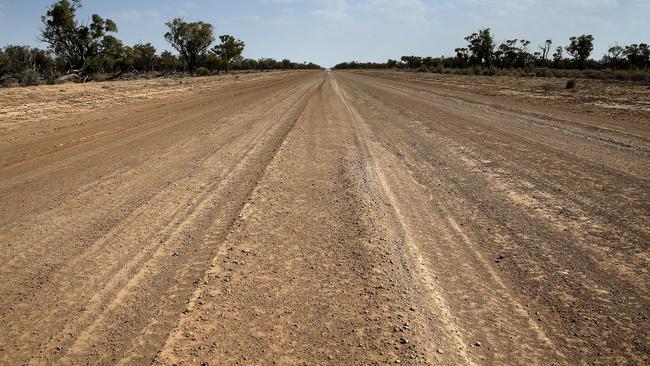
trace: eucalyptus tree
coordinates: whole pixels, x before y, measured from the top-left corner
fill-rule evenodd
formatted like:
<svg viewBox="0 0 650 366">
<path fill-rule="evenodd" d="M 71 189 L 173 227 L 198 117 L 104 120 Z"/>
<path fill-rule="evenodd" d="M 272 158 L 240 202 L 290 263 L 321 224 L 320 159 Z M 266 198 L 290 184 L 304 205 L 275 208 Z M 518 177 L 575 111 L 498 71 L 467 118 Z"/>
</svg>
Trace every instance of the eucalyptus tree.
<svg viewBox="0 0 650 366">
<path fill-rule="evenodd" d="M 215 46 L 212 51 L 220 58 L 222 67 L 227 73 L 228 67 L 230 63 L 238 59 L 240 59 L 245 47 L 245 43 L 242 41 L 230 35 L 220 35 L 219 38 L 221 43 Z"/>
<path fill-rule="evenodd" d="M 494 43 L 490 28 L 485 28 L 464 38 L 468 43 L 467 48 L 471 54 L 470 60 L 470 62 L 479 66 L 484 65 L 488 67 L 492 65 L 495 43 Z"/>
<path fill-rule="evenodd" d="M 76 18 L 76 12 L 82 5 L 80 0 L 59 0 L 50 7 L 42 18 L 43 27 L 41 33 L 41 40 L 48 44 L 49 48 L 55 55 L 60 63 L 67 65 L 70 70 L 83 71 L 87 65 L 87 61 L 101 52 L 102 41 L 107 34 L 117 32 L 117 26 L 112 20 L 103 18 L 96 14 L 92 15 L 90 24 L 80 23 Z"/>
<path fill-rule="evenodd" d="M 570 43 L 565 49 L 575 60 L 579 68 L 584 68 L 588 59 L 592 52 L 594 48 L 593 44 L 594 38 L 592 35 L 582 35 L 578 37 L 570 37 Z"/>
<path fill-rule="evenodd" d="M 193 22 L 186 22 L 181 18 L 176 18 L 166 23 L 170 31 L 165 33 L 164 37 L 179 53 L 189 70 L 192 72 L 197 68 L 199 57 L 205 53 L 214 41 L 213 25 L 201 21 Z"/>
</svg>

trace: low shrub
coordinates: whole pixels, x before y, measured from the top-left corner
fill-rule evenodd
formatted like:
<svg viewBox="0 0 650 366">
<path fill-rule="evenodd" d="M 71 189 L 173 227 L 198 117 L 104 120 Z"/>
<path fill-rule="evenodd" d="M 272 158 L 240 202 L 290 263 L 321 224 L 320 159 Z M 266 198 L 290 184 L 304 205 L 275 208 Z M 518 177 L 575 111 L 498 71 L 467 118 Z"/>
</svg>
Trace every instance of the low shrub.
<svg viewBox="0 0 650 366">
<path fill-rule="evenodd" d="M 572 80 L 568 80 L 566 84 L 566 89 L 575 89 L 576 87 L 576 80 L 574 79 L 570 79 Z"/>
<path fill-rule="evenodd" d="M 630 80 L 638 82 L 649 82 L 650 80 L 650 73 L 646 72 L 643 72 L 637 71 L 635 72 L 630 72 Z"/>
<path fill-rule="evenodd" d="M 108 79 L 110 76 L 109 74 L 103 73 L 97 73 L 92 76 L 93 81 L 100 82 L 108 80 Z"/>
<path fill-rule="evenodd" d="M 48 85 L 54 85 L 58 83 L 58 79 L 57 75 L 53 74 L 48 74 L 47 76 L 46 74 L 45 80 Z"/>
<path fill-rule="evenodd" d="M 536 68 L 534 72 L 536 77 L 552 77 L 554 76 L 553 71 L 548 68 L 545 67 L 541 68 Z"/>
<path fill-rule="evenodd" d="M 605 79 L 607 75 L 605 71 L 593 70 L 584 70 L 582 74 L 584 78 L 595 79 Z"/>
<path fill-rule="evenodd" d="M 36 71 L 29 69 L 24 71 L 23 72 L 20 77 L 20 80 L 23 85 L 38 85 L 40 82 L 40 74 Z"/>
<path fill-rule="evenodd" d="M 438 65 L 434 67 L 429 68 L 431 69 L 429 70 L 434 73 L 444 73 L 445 70 L 444 69 L 442 65 Z"/>
<path fill-rule="evenodd" d="M 206 68 L 204 67 L 200 67 L 196 70 L 196 74 L 199 76 L 206 76 L 210 75 L 210 71 Z"/>
<path fill-rule="evenodd" d="M 488 68 L 483 69 L 482 74 L 482 75 L 491 76 L 497 75 L 497 68 L 493 66 L 491 66 Z"/>
</svg>

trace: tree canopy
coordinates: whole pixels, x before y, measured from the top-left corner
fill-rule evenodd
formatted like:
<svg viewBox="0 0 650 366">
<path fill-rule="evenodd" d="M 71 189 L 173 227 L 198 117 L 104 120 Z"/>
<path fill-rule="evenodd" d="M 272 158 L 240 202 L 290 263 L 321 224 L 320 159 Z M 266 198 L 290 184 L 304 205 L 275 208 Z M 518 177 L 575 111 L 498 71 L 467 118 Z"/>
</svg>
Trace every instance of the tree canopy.
<svg viewBox="0 0 650 366">
<path fill-rule="evenodd" d="M 594 38 L 592 35 L 582 35 L 578 37 L 570 37 L 570 44 L 565 48 L 568 53 L 575 59 L 578 64 L 580 68 L 584 68 L 587 60 L 591 54 L 594 48 L 593 44 Z"/>
<path fill-rule="evenodd" d="M 245 44 L 244 42 L 236 38 L 231 35 L 220 35 L 219 38 L 221 43 L 217 45 L 213 48 L 213 51 L 220 59 L 224 69 L 227 71 L 229 64 L 239 58 L 240 58 L 244 50 Z"/>
<path fill-rule="evenodd" d="M 195 22 L 186 22 L 181 18 L 176 18 L 166 24 L 170 30 L 164 36 L 167 41 L 171 44 L 173 48 L 177 50 L 185 62 L 190 71 L 195 71 L 200 55 L 204 54 L 214 41 L 213 25 L 201 21 Z"/>
<path fill-rule="evenodd" d="M 553 41 L 549 38 L 531 51 L 531 41 L 517 38 L 507 39 L 495 44 L 490 28 L 484 28 L 464 38 L 467 45 L 455 48 L 453 56 L 432 57 L 412 55 L 402 56 L 399 61 L 390 58 L 384 63 L 372 62 L 341 62 L 334 69 L 405 69 L 426 72 L 453 73 L 471 75 L 521 75 L 545 77 L 551 76 L 564 77 L 583 77 L 639 81 L 650 80 L 650 46 L 646 43 L 637 43 L 624 46 L 618 45 L 610 46 L 608 53 L 599 60 L 591 58 L 594 47 L 594 36 L 588 35 L 570 37 L 568 45 L 553 47 Z M 577 72 L 563 72 L 573 69 Z"/>
<path fill-rule="evenodd" d="M 469 43 L 467 48 L 471 53 L 473 60 L 474 58 L 479 65 L 491 66 L 492 62 L 493 51 L 495 46 L 491 33 L 490 28 L 480 29 L 477 33 L 473 33 L 464 39 Z"/>
<path fill-rule="evenodd" d="M 103 18 L 96 14 L 92 14 L 92 22 L 88 25 L 80 24 L 76 18 L 76 12 L 81 6 L 81 0 L 59 0 L 53 4 L 42 18 L 43 26 L 41 34 L 41 39 L 48 44 L 50 49 L 60 61 L 66 64 L 71 69 L 77 69 L 81 70 L 85 68 L 87 60 L 95 56 L 100 52 L 103 39 L 110 33 L 117 32 L 117 26 L 112 20 Z"/>
</svg>

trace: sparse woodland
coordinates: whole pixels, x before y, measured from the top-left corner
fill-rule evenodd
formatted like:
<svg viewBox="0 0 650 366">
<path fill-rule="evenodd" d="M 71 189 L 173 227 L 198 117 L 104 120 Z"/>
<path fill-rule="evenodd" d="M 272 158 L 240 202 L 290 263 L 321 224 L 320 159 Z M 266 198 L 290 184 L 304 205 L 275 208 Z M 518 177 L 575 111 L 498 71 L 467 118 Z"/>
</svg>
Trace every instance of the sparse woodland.
<svg viewBox="0 0 650 366">
<path fill-rule="evenodd" d="M 535 47 L 531 41 L 523 39 L 510 39 L 497 44 L 489 28 L 485 28 L 466 37 L 467 46 L 455 48 L 455 56 L 445 57 L 402 56 L 399 60 L 389 59 L 386 63 L 364 62 L 345 62 L 335 65 L 334 69 L 392 69 L 413 70 L 428 72 L 476 75 L 498 75 L 548 77 L 575 77 L 637 81 L 650 81 L 650 46 L 645 43 L 626 45 L 615 45 L 610 47 L 607 54 L 599 60 L 592 59 L 595 38 L 591 35 L 583 35 L 569 38 L 568 44 L 555 46 L 553 40 L 547 40 Z"/>
<path fill-rule="evenodd" d="M 259 71 L 283 69 L 321 69 L 315 63 L 297 63 L 287 59 L 279 60 L 268 58 L 253 59 L 242 57 L 246 42 L 227 34 L 216 36 L 213 25 L 202 21 L 188 22 L 180 18 L 173 19 L 166 23 L 168 31 L 163 35 L 176 52 L 164 51 L 160 52 L 150 43 L 126 45 L 118 37 L 118 24 L 95 13 L 88 22 L 79 20 L 76 13 L 82 5 L 81 0 L 59 0 L 52 4 L 42 17 L 41 41 L 48 45 L 46 49 L 20 45 L 8 45 L 0 49 L 0 85 L 4 86 L 93 80 L 97 81 L 120 78 L 182 74 L 203 76 L 228 71 Z M 600 60 L 592 58 L 595 38 L 588 34 L 569 38 L 568 43 L 559 45 L 548 39 L 537 45 L 526 39 L 510 39 L 497 43 L 489 27 L 465 37 L 466 45 L 455 49 L 455 55 L 438 57 L 402 56 L 399 60 L 391 59 L 384 63 L 352 61 L 340 63 L 333 69 L 392 69 L 473 75 L 495 75 L 611 79 L 650 82 L 650 46 L 645 43 L 611 46 Z"/>
<path fill-rule="evenodd" d="M 41 41 L 48 45 L 47 50 L 23 45 L 8 45 L 0 49 L 0 86 L 31 85 L 69 81 L 102 80 L 145 75 L 167 75 L 179 73 L 203 76 L 224 71 L 239 70 L 320 69 L 315 63 L 297 63 L 287 59 L 278 61 L 272 58 L 251 59 L 242 57 L 245 43 L 231 35 L 222 35 L 216 38 L 213 25 L 199 21 L 190 23 L 178 18 L 167 22 L 168 32 L 163 36 L 178 53 L 167 51 L 160 52 L 150 43 L 142 43 L 128 46 L 118 38 L 118 24 L 95 13 L 88 22 L 79 20 L 76 13 L 82 5 L 81 0 L 59 0 L 52 4 L 42 17 Z"/>
</svg>

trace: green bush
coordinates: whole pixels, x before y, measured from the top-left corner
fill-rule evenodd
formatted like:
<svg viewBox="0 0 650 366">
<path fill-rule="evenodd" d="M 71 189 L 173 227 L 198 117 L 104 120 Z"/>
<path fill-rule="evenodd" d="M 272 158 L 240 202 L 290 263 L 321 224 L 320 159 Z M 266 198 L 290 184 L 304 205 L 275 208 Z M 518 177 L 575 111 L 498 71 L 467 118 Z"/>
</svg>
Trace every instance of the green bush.
<svg viewBox="0 0 650 366">
<path fill-rule="evenodd" d="M 196 70 L 196 74 L 199 76 L 206 76 L 210 75 L 210 71 L 206 68 L 204 67 L 200 67 Z"/>
<path fill-rule="evenodd" d="M 11 74 L 3 74 L 5 75 L 0 75 L 0 84 L 3 86 L 12 86 L 18 83 L 18 81 L 13 78 Z"/>
<path fill-rule="evenodd" d="M 40 78 L 40 74 L 36 71 L 29 69 L 24 71 L 23 71 L 21 75 L 20 80 L 23 85 L 35 85 L 39 84 Z"/>
<path fill-rule="evenodd" d="M 109 74 L 101 73 L 95 73 L 93 76 L 93 80 L 98 82 L 107 81 L 110 76 Z"/>
<path fill-rule="evenodd" d="M 47 75 L 46 75 L 45 79 L 47 84 L 50 85 L 54 85 L 58 83 L 58 79 L 56 75 L 51 73 Z"/>
</svg>

